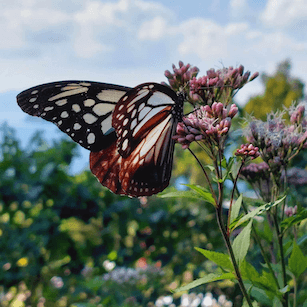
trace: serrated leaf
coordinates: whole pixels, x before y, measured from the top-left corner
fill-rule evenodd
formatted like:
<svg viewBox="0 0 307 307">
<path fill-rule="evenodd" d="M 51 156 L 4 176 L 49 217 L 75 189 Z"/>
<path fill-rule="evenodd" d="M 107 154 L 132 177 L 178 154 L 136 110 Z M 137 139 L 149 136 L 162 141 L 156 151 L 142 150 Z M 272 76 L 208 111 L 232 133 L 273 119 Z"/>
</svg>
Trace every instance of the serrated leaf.
<svg viewBox="0 0 307 307">
<path fill-rule="evenodd" d="M 289 259 L 289 269 L 295 276 L 297 278 L 306 270 L 307 266 L 307 259 L 302 252 L 300 248 L 294 240 L 293 243 L 293 247 L 291 255 Z"/>
<path fill-rule="evenodd" d="M 233 270 L 233 266 L 231 261 L 228 255 L 221 253 L 207 250 L 195 247 L 195 249 L 201 253 L 207 258 L 215 263 L 219 266 L 225 269 L 232 270 Z"/>
<path fill-rule="evenodd" d="M 234 240 L 232 246 L 233 250 L 236 260 L 239 264 L 243 261 L 246 255 L 250 244 L 250 240 L 251 228 L 253 220 L 251 220 L 248 224 L 240 233 Z"/>
<path fill-rule="evenodd" d="M 178 288 L 174 290 L 174 293 L 182 292 L 183 291 L 187 291 L 200 285 L 212 282 L 225 279 L 235 279 L 235 275 L 231 273 L 217 274 L 211 273 L 188 284 L 184 286 Z"/>
<path fill-rule="evenodd" d="M 184 185 L 190 188 L 196 192 L 196 193 L 202 197 L 202 199 L 214 205 L 215 207 L 215 202 L 213 197 L 211 193 L 206 189 L 198 185 L 186 184 Z"/>
<path fill-rule="evenodd" d="M 285 196 L 280 199 L 276 201 L 273 203 L 268 203 L 259 207 L 252 211 L 247 214 L 240 219 L 236 224 L 232 223 L 232 227 L 231 229 L 232 231 L 239 226 L 250 219 L 258 215 L 259 215 L 275 206 L 282 202 L 286 197 L 287 196 Z"/>
<path fill-rule="evenodd" d="M 307 218 L 307 209 L 303 209 L 295 215 L 287 218 L 283 220 L 281 224 L 282 230 L 285 230 Z"/>
<path fill-rule="evenodd" d="M 230 219 L 230 223 L 231 223 L 238 217 L 241 206 L 242 205 L 243 195 L 241 194 L 233 205 L 231 210 Z"/>
</svg>

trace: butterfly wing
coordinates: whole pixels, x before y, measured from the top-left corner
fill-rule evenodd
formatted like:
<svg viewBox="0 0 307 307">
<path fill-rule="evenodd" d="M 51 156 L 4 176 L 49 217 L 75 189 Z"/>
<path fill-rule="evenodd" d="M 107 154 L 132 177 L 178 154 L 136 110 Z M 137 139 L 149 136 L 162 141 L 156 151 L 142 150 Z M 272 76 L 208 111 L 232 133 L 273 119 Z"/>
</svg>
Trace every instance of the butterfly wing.
<svg viewBox="0 0 307 307">
<path fill-rule="evenodd" d="M 110 161 L 110 149 L 103 150 L 90 156 L 90 164 L 92 172 L 96 175 L 100 182 L 116 193 L 129 195 L 135 197 L 155 194 L 163 190 L 169 183 L 172 168 L 173 154 L 175 141 L 171 138 L 175 134 L 178 121 L 182 116 L 183 99 L 180 99 L 169 87 L 154 83 L 146 83 L 138 86 L 125 94 L 120 100 L 114 109 L 112 123 L 118 137 L 117 142 L 118 150 L 113 149 L 113 154 L 114 160 Z M 108 169 L 111 164 L 113 172 L 109 172 Z"/>
<path fill-rule="evenodd" d="M 17 102 L 23 111 L 31 115 L 40 117 L 55 124 L 75 141 L 85 148 L 94 151 L 99 151 L 110 146 L 116 139 L 116 135 L 111 123 L 112 119 L 112 112 L 120 98 L 132 88 L 122 86 L 88 81 L 61 81 L 40 85 L 29 89 L 20 93 L 17 97 Z"/>
</svg>

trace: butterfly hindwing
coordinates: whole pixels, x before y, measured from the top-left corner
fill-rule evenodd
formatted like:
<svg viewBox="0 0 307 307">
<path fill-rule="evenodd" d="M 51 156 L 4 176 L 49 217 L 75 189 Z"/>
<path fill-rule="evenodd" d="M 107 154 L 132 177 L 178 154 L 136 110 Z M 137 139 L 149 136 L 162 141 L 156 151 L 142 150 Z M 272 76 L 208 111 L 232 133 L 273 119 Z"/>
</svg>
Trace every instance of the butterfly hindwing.
<svg viewBox="0 0 307 307">
<path fill-rule="evenodd" d="M 140 141 L 156 126 L 167 118 L 172 116 L 171 111 L 174 107 L 178 99 L 178 98 L 174 91 L 163 85 L 155 83 L 144 83 L 134 88 L 128 92 L 120 99 L 113 112 L 112 124 L 116 131 L 117 136 L 118 150 L 123 157 L 128 157 L 132 151 L 136 148 Z"/>
<path fill-rule="evenodd" d="M 175 142 L 171 137 L 175 134 L 178 121 L 182 116 L 182 111 L 183 99 L 178 97 L 172 90 L 165 86 L 153 83 L 148 83 L 137 86 L 121 98 L 113 112 L 113 119 L 112 124 L 116 131 L 117 139 L 117 151 L 115 148 L 102 150 L 98 153 L 91 153 L 90 158 L 91 171 L 96 175 L 100 182 L 116 193 L 128 195 L 135 197 L 142 196 L 148 196 L 162 191 L 169 183 L 172 167 L 174 146 Z M 107 170 L 112 163 L 112 171 Z"/>
<path fill-rule="evenodd" d="M 64 132 L 83 147 L 92 151 L 98 151 L 109 146 L 117 139 L 112 124 L 112 112 L 118 101 L 131 88 L 121 86 L 96 82 L 84 81 L 60 81 L 41 85 L 29 89 L 20 93 L 17 97 L 17 101 L 22 110 L 31 115 L 40 117 L 46 120 L 54 123 Z"/>
</svg>

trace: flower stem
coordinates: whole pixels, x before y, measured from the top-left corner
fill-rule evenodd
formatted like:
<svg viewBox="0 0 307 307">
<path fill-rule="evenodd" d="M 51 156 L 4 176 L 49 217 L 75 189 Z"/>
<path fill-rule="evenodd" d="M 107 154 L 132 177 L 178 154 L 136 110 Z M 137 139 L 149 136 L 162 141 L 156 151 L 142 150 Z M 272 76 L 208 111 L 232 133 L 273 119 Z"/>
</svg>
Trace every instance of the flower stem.
<svg viewBox="0 0 307 307">
<path fill-rule="evenodd" d="M 273 214 L 275 230 L 276 230 L 276 234 L 278 239 L 278 245 L 280 254 L 281 264 L 282 273 L 283 285 L 285 287 L 287 286 L 287 282 L 286 267 L 284 255 L 283 246 L 283 235 L 280 231 L 278 226 L 277 213 L 278 212 L 274 212 Z M 288 293 L 286 292 L 283 296 L 283 306 L 286 307 L 288 306 Z"/>
<path fill-rule="evenodd" d="M 216 209 L 216 213 L 218 225 L 223 236 L 224 241 L 225 243 L 230 257 L 234 268 L 238 283 L 242 293 L 248 304 L 248 306 L 252 307 L 252 303 L 244 285 L 240 271 L 234 255 L 230 240 L 227 234 L 227 231 L 223 222 L 222 213 L 222 207 L 220 203 L 219 205 Z"/>
</svg>

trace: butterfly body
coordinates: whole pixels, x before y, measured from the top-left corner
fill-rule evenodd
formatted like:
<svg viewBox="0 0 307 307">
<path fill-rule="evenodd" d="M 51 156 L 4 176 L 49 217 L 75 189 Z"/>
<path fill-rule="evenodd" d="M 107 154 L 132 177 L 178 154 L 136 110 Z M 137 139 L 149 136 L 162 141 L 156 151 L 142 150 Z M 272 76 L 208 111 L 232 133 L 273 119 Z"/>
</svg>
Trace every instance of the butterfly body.
<svg viewBox="0 0 307 307">
<path fill-rule="evenodd" d="M 171 174 L 175 141 L 172 138 L 176 131 L 177 124 L 182 118 L 184 98 L 182 94 L 178 95 L 168 87 L 157 83 L 145 83 L 133 88 L 103 83 L 84 81 L 63 81 L 41 85 L 27 90 L 17 95 L 17 101 L 22 110 L 31 115 L 40 117 L 54 123 L 75 141 L 85 148 L 90 150 L 90 166 L 91 170 L 101 183 L 115 193 L 136 197 L 150 195 L 160 192 L 169 184 Z"/>
</svg>

